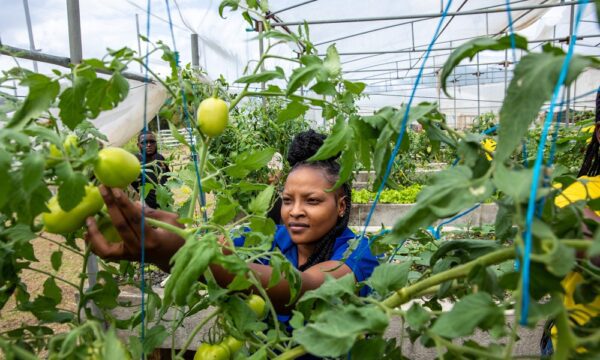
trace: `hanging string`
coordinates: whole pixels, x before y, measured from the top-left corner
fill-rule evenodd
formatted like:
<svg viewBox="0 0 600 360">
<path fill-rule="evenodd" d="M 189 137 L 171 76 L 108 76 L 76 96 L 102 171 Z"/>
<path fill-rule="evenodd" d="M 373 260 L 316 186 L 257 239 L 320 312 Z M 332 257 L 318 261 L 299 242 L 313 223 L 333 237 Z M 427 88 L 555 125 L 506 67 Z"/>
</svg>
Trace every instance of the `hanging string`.
<svg viewBox="0 0 600 360">
<path fill-rule="evenodd" d="M 144 60 L 145 69 L 144 76 L 144 96 L 143 119 L 142 159 L 141 188 L 140 193 L 143 199 L 145 194 L 146 174 L 145 169 L 147 158 L 146 144 L 147 140 L 147 119 L 148 88 L 149 78 L 148 74 L 149 52 L 149 43 L 146 41 L 146 52 Z M 141 301 L 141 341 L 143 344 L 145 337 L 145 229 L 145 201 L 141 201 L 141 227 L 140 231 L 141 243 L 140 279 Z M 151 24 L 150 20 L 151 12 L 151 1 L 147 0 L 147 7 L 146 38 L 150 39 L 150 30 Z M 142 359 L 145 358 L 143 351 L 142 352 Z"/>
<path fill-rule="evenodd" d="M 398 138 L 393 149 L 380 185 L 368 214 L 360 237 L 361 239 L 365 237 L 366 231 L 382 192 L 388 179 L 394 162 L 405 134 L 409 116 L 410 108 L 414 99 L 416 91 L 420 82 L 427 60 L 440 31 L 442 25 L 452 3 L 452 0 L 449 0 L 441 16 L 433 37 L 429 44 L 411 92 L 404 114 Z M 357 253 L 357 259 L 360 260 L 364 252 L 365 246 Z M 374 239 L 369 239 L 368 244 L 371 245 Z"/>
<path fill-rule="evenodd" d="M 521 305 L 521 314 L 520 325 L 527 325 L 530 297 L 530 256 L 532 245 L 532 225 L 536 208 L 536 197 L 542 169 L 542 163 L 544 156 L 544 151 L 549 129 L 553 119 L 554 109 L 556 105 L 560 90 L 566 78 L 575 43 L 576 43 L 578 30 L 582 15 L 588 1 L 584 0 L 578 8 L 573 32 L 570 38 L 568 50 L 562 65 L 561 71 L 552 96 L 549 110 L 545 119 L 534 165 L 531 188 L 530 192 L 526 217 L 525 236 L 525 245 L 522 258 L 521 284 L 522 288 Z"/>
<path fill-rule="evenodd" d="M 179 54 L 177 50 L 172 21 L 169 3 L 169 0 L 165 0 L 167 10 L 170 32 L 172 40 L 175 57 L 178 79 L 180 91 L 182 96 L 182 100 L 184 113 L 184 117 L 190 141 L 189 145 L 194 165 L 196 179 L 199 189 L 199 199 L 201 206 L 201 211 L 204 221 L 208 222 L 206 211 L 204 210 L 206 206 L 205 196 L 203 191 L 198 160 L 198 155 L 196 149 L 195 137 L 194 137 L 188 109 L 186 95 L 184 90 L 183 81 L 180 70 L 179 63 Z"/>
</svg>

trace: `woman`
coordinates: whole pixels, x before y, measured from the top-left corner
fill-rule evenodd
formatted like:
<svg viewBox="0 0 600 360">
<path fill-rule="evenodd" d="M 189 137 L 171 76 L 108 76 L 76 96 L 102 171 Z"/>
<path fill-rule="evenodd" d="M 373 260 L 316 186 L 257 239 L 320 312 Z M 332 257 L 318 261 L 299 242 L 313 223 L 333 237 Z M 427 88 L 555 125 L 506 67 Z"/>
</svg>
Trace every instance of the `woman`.
<svg viewBox="0 0 600 360">
<path fill-rule="evenodd" d="M 339 176 L 339 164 L 333 159 L 314 162 L 306 162 L 324 142 L 324 136 L 311 130 L 297 135 L 289 150 L 297 160 L 287 178 L 282 195 L 281 217 L 283 224 L 278 226 L 273 243 L 301 273 L 301 293 L 318 288 L 325 280 L 326 276 L 338 278 L 352 273 L 357 281 L 368 279 L 377 263 L 376 258 L 371 254 L 366 239 L 362 239 L 352 254 L 344 261 L 344 254 L 355 234 L 347 227 L 351 208 L 351 193 L 349 185 L 345 184 L 335 191 L 326 191 L 334 186 Z M 140 255 L 141 206 L 130 201 L 121 190 L 102 187 L 100 189 L 112 220 L 124 241 L 116 244 L 108 243 L 99 231 L 93 218 L 88 219 L 88 233 L 85 238 L 94 253 L 105 259 L 138 260 Z M 144 226 L 146 259 L 168 272 L 171 258 L 184 242 L 182 238 L 165 230 Z M 268 289 L 267 294 L 279 314 L 289 313 L 290 290 L 286 280 L 282 280 L 276 285 Z M 146 216 L 182 227 L 175 214 L 146 208 Z M 272 267 L 262 264 L 249 264 L 265 289 L 271 277 Z M 210 265 L 216 281 L 225 288 L 235 276 L 218 265 Z M 237 246 L 243 243 L 243 239 L 236 239 Z"/>
</svg>

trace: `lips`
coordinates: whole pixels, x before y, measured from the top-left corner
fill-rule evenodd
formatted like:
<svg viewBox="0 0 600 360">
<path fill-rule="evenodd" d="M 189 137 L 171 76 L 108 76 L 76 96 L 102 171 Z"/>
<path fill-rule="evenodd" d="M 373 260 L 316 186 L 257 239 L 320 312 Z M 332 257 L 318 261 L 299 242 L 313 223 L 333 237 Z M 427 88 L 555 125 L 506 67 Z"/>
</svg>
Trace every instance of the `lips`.
<svg viewBox="0 0 600 360">
<path fill-rule="evenodd" d="M 305 223 L 295 222 L 289 222 L 288 225 L 289 230 L 293 232 L 299 232 L 303 231 L 308 228 L 309 228 L 309 225 Z"/>
</svg>

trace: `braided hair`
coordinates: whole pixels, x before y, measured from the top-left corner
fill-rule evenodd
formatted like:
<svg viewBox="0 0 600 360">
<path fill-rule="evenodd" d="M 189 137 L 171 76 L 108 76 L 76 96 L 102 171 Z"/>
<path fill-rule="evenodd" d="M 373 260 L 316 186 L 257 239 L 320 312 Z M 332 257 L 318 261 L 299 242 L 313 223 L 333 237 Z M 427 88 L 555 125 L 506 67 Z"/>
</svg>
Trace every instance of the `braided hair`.
<svg viewBox="0 0 600 360">
<path fill-rule="evenodd" d="M 308 162 L 307 160 L 315 154 L 323 144 L 326 136 L 311 129 L 307 131 L 297 134 L 292 141 L 288 150 L 287 159 L 293 171 L 300 168 L 305 167 L 322 170 L 329 182 L 334 185 L 339 177 L 340 166 L 336 160 L 338 156 L 323 160 Z M 351 188 L 349 183 L 344 183 L 341 187 L 346 201 L 346 206 L 344 214 L 338 218 L 334 227 L 327 232 L 318 242 L 314 251 L 303 265 L 299 266 L 298 270 L 303 271 L 319 263 L 330 260 L 333 254 L 334 246 L 336 240 L 344 231 L 349 223 L 351 204 Z"/>
<path fill-rule="evenodd" d="M 597 135 L 600 131 L 600 87 L 596 97 L 595 126 L 591 141 L 587 148 L 583 163 L 578 174 L 578 177 L 585 176 L 596 176 L 600 174 L 600 143 L 598 139 Z"/>
</svg>

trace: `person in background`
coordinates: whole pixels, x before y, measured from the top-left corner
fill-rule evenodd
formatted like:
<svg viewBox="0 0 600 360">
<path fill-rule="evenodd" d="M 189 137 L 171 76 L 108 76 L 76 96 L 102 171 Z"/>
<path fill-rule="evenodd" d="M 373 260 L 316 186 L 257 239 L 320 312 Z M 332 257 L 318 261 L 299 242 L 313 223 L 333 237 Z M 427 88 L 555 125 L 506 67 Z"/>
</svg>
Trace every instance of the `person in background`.
<svg viewBox="0 0 600 360">
<path fill-rule="evenodd" d="M 154 133 L 147 131 L 146 132 L 142 131 L 139 135 L 137 144 L 139 149 L 139 153 L 135 155 L 142 164 L 144 145 L 146 149 L 146 156 L 144 168 L 146 178 L 145 179 L 146 187 L 150 184 L 155 187 L 159 185 L 163 185 L 167 182 L 169 177 L 167 174 L 170 170 L 165 160 L 164 156 L 157 152 L 157 142 Z M 159 209 L 160 207 L 157 201 L 156 193 L 156 189 L 151 189 L 147 194 L 144 200 L 146 205 L 154 209 Z M 140 191 L 142 179 L 141 175 L 136 181 L 131 184 L 138 194 Z"/>
<path fill-rule="evenodd" d="M 557 207 L 562 208 L 578 201 L 586 201 L 600 198 L 600 87 L 596 97 L 596 104 L 595 125 L 592 138 L 587 148 L 584 160 L 579 172 L 577 181 L 568 186 L 556 197 L 554 202 Z M 572 328 L 581 327 L 600 315 L 600 294 L 588 303 L 577 303 L 574 296 L 578 285 L 584 281 L 583 275 L 577 271 L 573 271 L 565 276 L 561 283 L 564 290 L 563 304 L 569 313 L 569 320 Z M 553 319 L 546 322 L 540 344 L 541 356 L 549 356 L 553 354 L 556 346 L 558 331 Z M 600 222 L 600 211 L 593 211 L 586 207 L 582 213 L 585 218 Z M 593 234 L 587 226 L 583 224 L 583 233 L 586 238 L 593 238 Z M 600 268 L 600 257 L 595 257 L 589 260 L 594 265 Z M 577 353 L 586 353 L 585 347 L 578 347 Z"/>
</svg>

